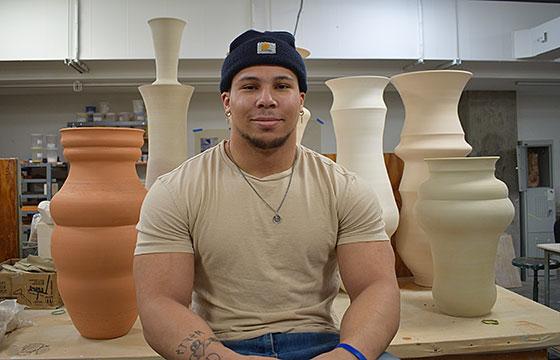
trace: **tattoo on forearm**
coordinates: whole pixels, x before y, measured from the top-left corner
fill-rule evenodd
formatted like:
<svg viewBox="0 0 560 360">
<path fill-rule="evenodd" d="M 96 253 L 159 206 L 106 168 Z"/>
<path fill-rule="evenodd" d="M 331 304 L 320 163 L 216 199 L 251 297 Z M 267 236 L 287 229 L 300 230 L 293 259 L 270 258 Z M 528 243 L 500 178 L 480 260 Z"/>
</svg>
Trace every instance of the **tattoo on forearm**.
<svg viewBox="0 0 560 360">
<path fill-rule="evenodd" d="M 180 355 L 184 355 L 190 351 L 191 355 L 187 358 L 190 360 L 218 360 L 223 359 L 217 353 L 211 352 L 210 353 L 208 349 L 209 345 L 215 342 L 219 342 L 218 338 L 212 337 L 205 339 L 203 338 L 204 332 L 197 330 L 191 334 L 181 341 L 176 350 L 176 354 Z"/>
</svg>

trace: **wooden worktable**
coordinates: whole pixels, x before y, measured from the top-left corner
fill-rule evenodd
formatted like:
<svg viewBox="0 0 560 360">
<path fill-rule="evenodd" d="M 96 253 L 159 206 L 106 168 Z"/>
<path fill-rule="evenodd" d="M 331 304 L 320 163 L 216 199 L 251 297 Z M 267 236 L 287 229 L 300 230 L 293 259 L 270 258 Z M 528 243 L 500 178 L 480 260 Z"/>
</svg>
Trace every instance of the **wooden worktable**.
<svg viewBox="0 0 560 360">
<path fill-rule="evenodd" d="M 492 312 L 487 316 L 476 318 L 456 318 L 439 313 L 433 302 L 430 290 L 413 285 L 409 280 L 402 280 L 401 285 L 401 326 L 388 350 L 395 355 L 404 358 L 422 358 L 437 357 L 441 359 L 472 359 L 476 358 L 493 359 L 546 359 L 546 347 L 560 345 L 560 313 L 502 288 L 498 287 L 498 300 Z M 116 339 L 103 341 L 89 340 L 80 336 L 73 326 L 67 314 L 53 315 L 47 310 L 28 310 L 25 314 L 26 318 L 32 318 L 35 326 L 19 329 L 8 335 L 0 349 L 0 359 L 71 359 L 75 358 L 98 359 L 157 359 L 158 355 L 145 343 L 138 320 L 128 335 Z M 336 299 L 333 311 L 339 320 L 349 303 L 349 299 L 344 293 Z M 496 320 L 485 324 L 481 320 Z M 499 355 L 495 353 L 509 353 L 510 355 Z M 494 353 L 490 355 L 480 355 L 486 353 Z"/>
</svg>

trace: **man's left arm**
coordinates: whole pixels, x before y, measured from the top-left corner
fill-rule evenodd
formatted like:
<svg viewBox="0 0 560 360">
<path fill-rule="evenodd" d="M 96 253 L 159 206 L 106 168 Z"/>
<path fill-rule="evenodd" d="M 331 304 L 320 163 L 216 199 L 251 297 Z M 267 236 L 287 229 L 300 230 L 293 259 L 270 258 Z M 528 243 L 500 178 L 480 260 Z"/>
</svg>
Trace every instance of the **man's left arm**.
<svg viewBox="0 0 560 360">
<path fill-rule="evenodd" d="M 341 277 L 352 303 L 343 316 L 340 331 L 340 342 L 349 344 L 360 351 L 368 360 L 376 359 L 385 351 L 398 329 L 400 317 L 400 295 L 394 267 L 394 253 L 389 241 L 373 241 L 371 242 L 360 242 L 344 244 L 337 247 L 337 255 Z M 349 351 L 338 348 L 315 359 L 356 359 Z"/>
</svg>

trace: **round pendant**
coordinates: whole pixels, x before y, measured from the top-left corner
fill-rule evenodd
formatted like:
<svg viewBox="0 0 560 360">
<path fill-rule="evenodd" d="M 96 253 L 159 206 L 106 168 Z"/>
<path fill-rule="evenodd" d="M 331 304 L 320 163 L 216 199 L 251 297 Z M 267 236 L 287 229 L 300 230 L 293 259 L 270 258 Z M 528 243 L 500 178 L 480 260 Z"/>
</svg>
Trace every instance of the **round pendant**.
<svg viewBox="0 0 560 360">
<path fill-rule="evenodd" d="M 279 214 L 275 214 L 273 218 L 272 219 L 275 224 L 279 224 L 281 222 L 281 218 Z"/>
</svg>

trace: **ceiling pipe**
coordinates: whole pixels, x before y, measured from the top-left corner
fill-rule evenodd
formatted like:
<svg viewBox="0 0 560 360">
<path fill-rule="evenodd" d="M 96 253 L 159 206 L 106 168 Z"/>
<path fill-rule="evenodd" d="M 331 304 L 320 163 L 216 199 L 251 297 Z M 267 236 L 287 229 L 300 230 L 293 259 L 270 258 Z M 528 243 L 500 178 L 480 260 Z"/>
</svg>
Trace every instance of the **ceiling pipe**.
<svg viewBox="0 0 560 360">
<path fill-rule="evenodd" d="M 90 72 L 87 65 L 79 60 L 79 0 L 68 0 L 68 38 L 69 58 L 64 59 L 64 63 L 76 71 L 81 74 Z"/>
<path fill-rule="evenodd" d="M 424 26 L 423 5 L 422 0 L 417 0 L 417 11 L 418 19 L 417 23 L 418 33 L 418 59 L 413 63 L 407 65 L 402 68 L 405 71 L 413 68 L 424 63 L 425 50 L 424 39 Z"/>
</svg>

